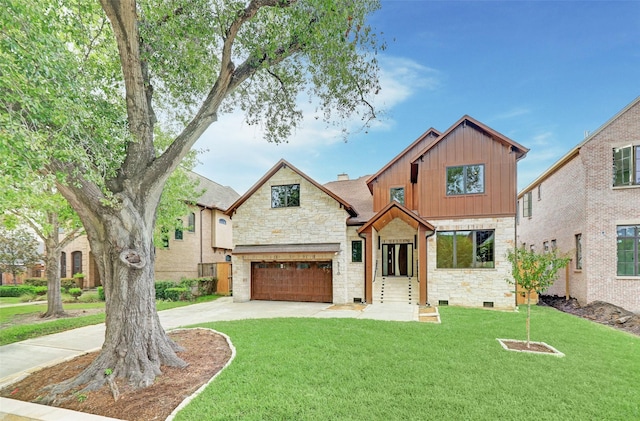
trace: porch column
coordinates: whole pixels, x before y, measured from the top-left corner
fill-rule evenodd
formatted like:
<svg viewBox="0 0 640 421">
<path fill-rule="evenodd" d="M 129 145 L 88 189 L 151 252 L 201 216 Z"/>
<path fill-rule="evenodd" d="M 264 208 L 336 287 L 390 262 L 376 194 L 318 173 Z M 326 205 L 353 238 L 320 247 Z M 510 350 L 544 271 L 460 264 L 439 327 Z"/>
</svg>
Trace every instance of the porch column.
<svg viewBox="0 0 640 421">
<path fill-rule="evenodd" d="M 419 266 L 418 264 L 419 282 L 420 287 L 419 290 L 419 306 L 425 306 L 428 300 L 427 273 L 427 227 L 420 225 L 418 230 L 419 246 Z"/>
<path fill-rule="evenodd" d="M 365 264 L 365 300 L 367 304 L 372 304 L 373 300 L 372 289 L 372 275 L 373 271 L 372 269 L 372 265 L 375 260 L 373 258 L 372 230 L 371 225 L 361 234 L 365 236 L 364 266 Z"/>
</svg>

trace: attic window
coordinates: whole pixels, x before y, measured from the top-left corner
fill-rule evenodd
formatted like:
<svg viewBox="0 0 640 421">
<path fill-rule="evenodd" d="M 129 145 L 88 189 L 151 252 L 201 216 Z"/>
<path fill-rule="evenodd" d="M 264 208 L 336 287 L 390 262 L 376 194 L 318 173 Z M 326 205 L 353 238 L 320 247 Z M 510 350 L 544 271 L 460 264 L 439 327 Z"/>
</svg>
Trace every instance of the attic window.
<svg viewBox="0 0 640 421">
<path fill-rule="evenodd" d="M 224 218 L 220 218 L 218 221 L 218 223 L 222 225 L 226 225 L 227 223 L 227 222 Z"/>
<path fill-rule="evenodd" d="M 291 184 L 287 185 L 271 186 L 271 196 L 272 208 L 293 207 L 300 206 L 300 184 Z"/>
</svg>

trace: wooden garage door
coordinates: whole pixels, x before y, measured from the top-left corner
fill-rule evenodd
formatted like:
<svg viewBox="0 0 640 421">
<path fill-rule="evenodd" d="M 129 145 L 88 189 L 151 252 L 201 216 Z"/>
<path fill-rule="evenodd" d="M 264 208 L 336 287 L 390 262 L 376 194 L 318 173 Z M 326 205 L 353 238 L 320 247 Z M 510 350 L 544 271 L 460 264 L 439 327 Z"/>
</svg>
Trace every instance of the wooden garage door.
<svg viewBox="0 0 640 421">
<path fill-rule="evenodd" d="M 256 300 L 296 301 L 313 302 L 332 302 L 332 262 L 288 262 L 252 263 L 252 286 L 251 299 Z"/>
</svg>

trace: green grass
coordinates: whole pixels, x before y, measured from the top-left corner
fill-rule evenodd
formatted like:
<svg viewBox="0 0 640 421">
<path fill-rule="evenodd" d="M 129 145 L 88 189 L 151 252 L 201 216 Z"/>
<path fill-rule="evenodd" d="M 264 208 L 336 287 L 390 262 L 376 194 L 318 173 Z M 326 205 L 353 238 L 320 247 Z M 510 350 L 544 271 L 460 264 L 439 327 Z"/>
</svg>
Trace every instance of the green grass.
<svg viewBox="0 0 640 421">
<path fill-rule="evenodd" d="M 23 302 L 21 297 L 0 297 L 0 305 L 17 304 L 19 304 Z M 43 299 L 46 300 L 46 298 Z"/>
<path fill-rule="evenodd" d="M 443 324 L 389 322 L 354 319 L 276 319 L 217 322 L 204 325 L 228 334 L 237 350 L 236 359 L 208 388 L 177 415 L 177 420 L 418 420 L 431 419 L 454 420 L 623 420 L 640 419 L 640 338 L 546 308 L 532 308 L 532 340 L 544 341 L 567 355 L 562 358 L 511 352 L 502 349 L 496 338 L 525 339 L 525 314 L 448 307 L 441 309 Z"/>
<path fill-rule="evenodd" d="M 86 316 L 56 319 L 49 321 L 32 324 L 18 325 L 10 326 L 0 329 L 0 345 L 4 345 L 37 337 L 104 322 L 105 318 L 104 313 Z M 45 312 L 47 308 L 47 304 L 35 304 L 22 306 L 0 308 L 0 323 L 8 322 L 15 316 L 23 314 L 36 313 L 41 313 Z M 156 307 L 158 311 L 190 305 L 195 303 L 215 300 L 220 296 L 211 296 L 198 297 L 196 301 L 186 302 L 180 301 L 176 302 L 160 301 L 156 302 Z M 104 308 L 104 302 L 96 303 L 83 303 L 63 304 L 65 310 Z"/>
</svg>

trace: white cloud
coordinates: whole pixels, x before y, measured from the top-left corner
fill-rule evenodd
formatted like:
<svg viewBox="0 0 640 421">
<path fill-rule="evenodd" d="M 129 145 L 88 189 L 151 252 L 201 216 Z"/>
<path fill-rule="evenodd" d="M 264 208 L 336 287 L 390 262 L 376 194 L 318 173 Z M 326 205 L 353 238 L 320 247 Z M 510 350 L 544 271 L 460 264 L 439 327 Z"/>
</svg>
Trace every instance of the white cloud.
<svg viewBox="0 0 640 421">
<path fill-rule="evenodd" d="M 344 140 L 340 128 L 326 125 L 321 118 L 316 119 L 315 105 L 303 99 L 298 105 L 303 112 L 304 119 L 287 143 L 277 144 L 267 143 L 263 137 L 263 130 L 258 126 L 248 126 L 244 121 L 244 115 L 240 112 L 220 116 L 218 121 L 207 130 L 196 144 L 195 149 L 209 149 L 199 157 L 201 163 L 195 170 L 199 173 L 221 184 L 231 186 L 241 194 L 249 188 L 270 168 L 281 158 L 285 158 L 302 170 L 307 171 L 300 162 L 313 167 L 315 159 L 320 162 L 332 159 L 324 154 L 328 146 Z M 435 70 L 421 65 L 411 59 L 392 57 L 383 57 L 380 61 L 381 68 L 380 79 L 382 89 L 373 101 L 375 108 L 383 110 L 382 118 L 371 125 L 370 131 L 387 131 L 393 126 L 393 121 L 385 118 L 384 111 L 388 111 L 405 101 L 422 89 L 437 89 L 440 74 Z M 358 119 L 343 122 L 347 130 L 358 131 L 363 123 Z"/>
</svg>

